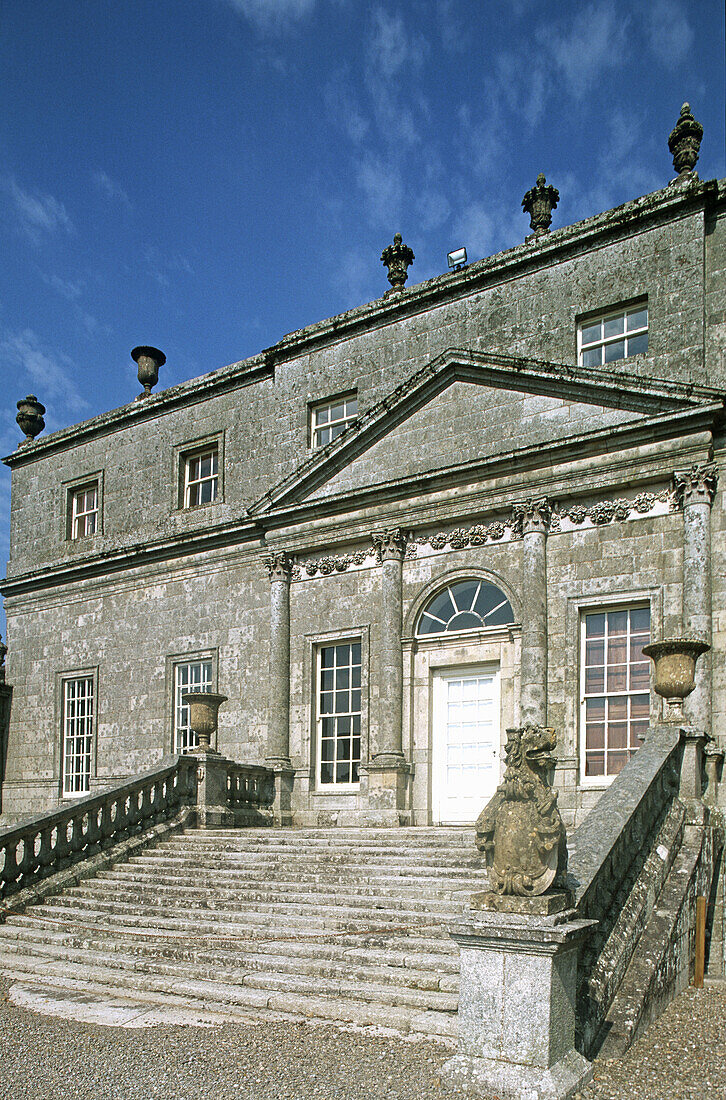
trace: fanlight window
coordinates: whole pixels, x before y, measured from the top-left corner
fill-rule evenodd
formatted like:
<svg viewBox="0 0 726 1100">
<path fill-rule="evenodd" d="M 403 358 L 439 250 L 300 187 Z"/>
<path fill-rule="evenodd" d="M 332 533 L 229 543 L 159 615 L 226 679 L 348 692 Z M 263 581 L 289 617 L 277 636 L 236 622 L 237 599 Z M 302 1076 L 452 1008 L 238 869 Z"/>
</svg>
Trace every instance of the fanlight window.
<svg viewBox="0 0 726 1100">
<path fill-rule="evenodd" d="M 417 629 L 418 636 L 503 626 L 514 622 L 514 617 L 510 602 L 501 590 L 492 584 L 481 580 L 472 579 L 459 581 L 438 592 L 429 602 L 420 617 Z"/>
</svg>

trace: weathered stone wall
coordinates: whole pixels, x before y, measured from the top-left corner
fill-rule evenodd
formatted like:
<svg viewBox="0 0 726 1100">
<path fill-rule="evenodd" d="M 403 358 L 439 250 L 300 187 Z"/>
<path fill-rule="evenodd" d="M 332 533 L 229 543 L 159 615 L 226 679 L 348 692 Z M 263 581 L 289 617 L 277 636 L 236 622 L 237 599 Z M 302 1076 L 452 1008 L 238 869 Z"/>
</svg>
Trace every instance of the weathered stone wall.
<svg viewBox="0 0 726 1100">
<path fill-rule="evenodd" d="M 244 510 L 309 456 L 308 403 L 356 388 L 362 414 L 449 347 L 575 364 L 577 316 L 647 295 L 650 314 L 650 354 L 614 364 L 611 370 L 704 383 L 704 347 L 708 347 L 708 382 L 726 384 L 726 370 L 716 354 L 723 314 L 723 229 L 711 219 L 705 238 L 701 198 L 665 192 L 618 211 L 409 290 L 398 302 L 388 298 L 286 338 L 270 352 L 90 423 L 81 442 L 71 428 L 47 454 L 42 437 L 14 470 L 10 579 L 82 561 L 84 576 L 53 587 L 46 577 L 8 599 L 8 679 L 21 686 L 13 710 L 6 790 L 17 813 L 53 804 L 59 795 L 60 674 L 76 671 L 97 675 L 98 713 L 95 786 L 152 766 L 172 747 L 172 661 L 211 653 L 216 687 L 230 697 L 220 716 L 219 746 L 235 759 L 256 763 L 264 758 L 268 724 L 269 585 L 262 566 L 265 531 Z M 508 517 L 516 500 L 542 492 L 589 503 L 668 485 L 674 469 L 710 458 L 706 432 L 659 443 L 656 427 L 621 453 L 534 460 L 415 495 L 418 473 L 637 419 L 633 412 L 457 382 L 335 478 L 320 496 L 402 476 L 412 481 L 410 499 L 372 498 L 365 507 L 325 516 L 312 511 L 301 521 L 268 533 L 268 542 L 309 557 L 360 548 L 381 525 L 424 531 Z M 550 532 L 546 539 L 549 721 L 562 730 L 559 782 L 570 819 L 592 806 L 598 791 L 578 792 L 578 615 L 582 604 L 634 598 L 651 600 L 654 634 L 680 630 L 683 576 L 681 512 Z M 433 664 L 497 662 L 502 670 L 502 729 L 518 721 L 520 640 L 517 628 L 492 641 L 477 637 L 432 645 L 412 641 L 416 613 L 426 592 L 465 572 L 490 578 L 509 594 L 520 626 L 523 588 L 521 540 L 508 538 L 435 554 L 423 548 L 403 563 L 404 675 L 404 752 L 414 762 L 414 820 L 425 821 L 429 803 L 430 723 L 428 695 Z M 381 645 L 381 567 L 372 559 L 362 568 L 293 580 L 291 587 L 291 744 L 298 810 L 315 815 L 319 802 L 348 809 L 356 796 L 312 792 L 313 646 L 331 637 L 361 636 L 365 645 L 369 750 L 376 748 L 381 714 L 377 672 Z M 724 499 L 720 489 L 713 506 L 714 710 L 716 728 L 726 736 Z M 220 501 L 197 509 L 179 510 L 179 455 L 204 438 L 218 442 L 222 475 Z M 67 487 L 97 475 L 102 482 L 102 531 L 75 543 L 66 537 Z M 218 543 L 203 553 L 171 540 L 219 530 Z M 704 292 L 715 334 L 707 345 L 704 329 Z M 136 565 L 135 553 L 158 545 L 158 557 Z M 224 528 L 239 531 L 224 545 Z M 716 460 L 726 457 L 717 439 Z"/>
</svg>

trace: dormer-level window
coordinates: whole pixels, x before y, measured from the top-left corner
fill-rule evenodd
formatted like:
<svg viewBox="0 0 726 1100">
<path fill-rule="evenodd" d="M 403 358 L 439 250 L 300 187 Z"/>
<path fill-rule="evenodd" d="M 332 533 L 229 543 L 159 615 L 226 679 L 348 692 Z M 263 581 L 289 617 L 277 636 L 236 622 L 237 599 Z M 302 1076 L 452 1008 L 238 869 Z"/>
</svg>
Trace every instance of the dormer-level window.
<svg viewBox="0 0 726 1100">
<path fill-rule="evenodd" d="M 356 418 L 358 414 L 357 394 L 351 393 L 317 405 L 313 406 L 311 410 L 311 445 L 313 449 L 322 447 L 338 437 Z"/>
<path fill-rule="evenodd" d="M 630 308 L 602 314 L 598 317 L 592 317 L 578 324 L 578 356 L 580 365 L 586 367 L 598 367 L 616 360 L 647 353 L 648 349 L 648 304 L 643 302 Z"/>
<path fill-rule="evenodd" d="M 218 447 L 214 445 L 184 456 L 184 481 L 183 508 L 190 508 L 215 501 L 218 494 Z"/>
<path fill-rule="evenodd" d="M 71 508 L 70 525 L 71 539 L 75 540 L 96 533 L 98 525 L 98 482 L 93 482 L 73 490 L 71 494 Z"/>
</svg>

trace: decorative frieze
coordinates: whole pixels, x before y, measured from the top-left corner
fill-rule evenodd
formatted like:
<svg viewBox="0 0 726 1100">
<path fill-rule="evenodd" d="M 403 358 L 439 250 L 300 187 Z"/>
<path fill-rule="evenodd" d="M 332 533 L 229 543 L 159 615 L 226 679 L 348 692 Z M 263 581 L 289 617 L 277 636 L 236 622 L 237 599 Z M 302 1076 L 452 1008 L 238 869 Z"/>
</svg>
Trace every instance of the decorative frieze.
<svg viewBox="0 0 726 1100">
<path fill-rule="evenodd" d="M 657 493 L 649 492 L 642 492 L 632 499 L 618 498 L 611 500 L 599 501 L 591 505 L 574 504 L 568 507 L 556 506 L 550 517 L 550 532 L 559 532 L 590 525 L 597 527 L 620 521 L 657 514 L 666 514 L 679 506 L 675 493 L 669 489 L 663 489 Z"/>
<path fill-rule="evenodd" d="M 445 552 L 522 539 L 528 531 L 560 533 L 579 528 L 598 527 L 652 515 L 664 515 L 682 507 L 684 490 L 664 488 L 656 492 L 644 491 L 631 498 L 617 498 L 586 504 L 552 503 L 549 498 L 530 498 L 512 505 L 510 514 L 487 524 L 483 523 L 415 535 L 397 528 L 371 534 L 371 545 L 345 554 L 331 554 L 294 563 L 291 575 L 294 581 L 370 567 L 392 558 L 407 560 L 415 559 L 421 551 Z M 692 471 L 675 476 L 708 486 L 715 490 L 715 469 L 711 467 L 694 467 Z"/>
</svg>

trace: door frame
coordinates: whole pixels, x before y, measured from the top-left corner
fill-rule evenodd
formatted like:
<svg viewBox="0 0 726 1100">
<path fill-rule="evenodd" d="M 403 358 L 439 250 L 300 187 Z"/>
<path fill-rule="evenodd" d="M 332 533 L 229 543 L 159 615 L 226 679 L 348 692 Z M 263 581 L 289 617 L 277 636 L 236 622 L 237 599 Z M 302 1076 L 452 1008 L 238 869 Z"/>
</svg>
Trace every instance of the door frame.
<svg viewBox="0 0 726 1100">
<path fill-rule="evenodd" d="M 442 778 L 437 781 L 437 774 L 444 777 L 446 764 L 445 753 L 447 742 L 443 735 L 445 725 L 443 712 L 446 695 L 444 685 L 450 680 L 467 677 L 492 676 L 494 681 L 493 698 L 493 708 L 497 724 L 495 735 L 495 757 L 499 764 L 495 785 L 488 797 L 494 793 L 501 779 L 501 746 L 502 736 L 501 693 L 501 662 L 490 660 L 432 668 L 431 673 L 431 720 L 430 739 L 431 749 L 430 780 L 431 802 L 431 819 L 433 824 L 468 824 L 469 822 L 451 822 L 442 817 L 440 807 L 446 785 Z M 486 791 L 482 796 L 482 808 L 487 798 Z"/>
</svg>

